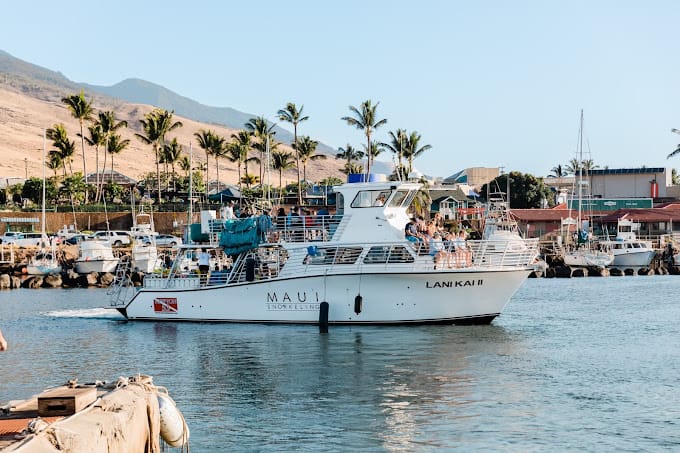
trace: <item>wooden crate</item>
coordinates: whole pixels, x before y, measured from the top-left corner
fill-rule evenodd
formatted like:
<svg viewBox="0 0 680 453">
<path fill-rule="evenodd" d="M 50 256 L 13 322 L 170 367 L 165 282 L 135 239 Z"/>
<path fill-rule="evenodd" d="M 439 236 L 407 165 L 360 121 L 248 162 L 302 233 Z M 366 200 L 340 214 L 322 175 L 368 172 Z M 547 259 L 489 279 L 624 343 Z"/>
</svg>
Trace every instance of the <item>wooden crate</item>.
<svg viewBox="0 0 680 453">
<path fill-rule="evenodd" d="M 46 416 L 70 415 L 79 411 L 96 400 L 97 396 L 97 391 L 95 387 L 89 388 L 60 388 L 43 393 L 38 396 L 38 416 Z"/>
</svg>

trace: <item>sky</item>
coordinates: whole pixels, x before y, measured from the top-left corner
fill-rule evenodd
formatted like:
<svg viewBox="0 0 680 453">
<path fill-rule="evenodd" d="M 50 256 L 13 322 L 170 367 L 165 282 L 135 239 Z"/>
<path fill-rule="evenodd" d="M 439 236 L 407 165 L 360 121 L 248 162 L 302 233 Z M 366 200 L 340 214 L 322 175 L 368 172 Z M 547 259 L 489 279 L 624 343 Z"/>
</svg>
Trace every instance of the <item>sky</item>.
<svg viewBox="0 0 680 453">
<path fill-rule="evenodd" d="M 231 108 L 276 120 L 276 112 L 292 101 L 310 118 L 299 126 L 299 132 L 334 147 L 361 146 L 366 142 L 364 133 L 340 120 L 367 99 L 378 104 L 377 115 L 388 122 L 373 134 L 378 141 L 388 141 L 388 132 L 401 128 L 421 134 L 421 143 L 433 146 L 414 162 L 424 174 L 445 177 L 467 167 L 496 167 L 543 177 L 577 157 L 580 110 L 584 110 L 584 159 L 588 158 L 601 168 L 680 167 L 680 156 L 666 159 L 680 141 L 670 128 L 680 128 L 680 2 L 611 0 L 529 1 L 396 0 L 286 1 L 261 0 L 257 2 L 146 0 L 106 2 L 65 0 L 8 1 L 0 5 L 0 48 L 16 57 L 61 73 L 73 81 L 108 86 L 131 77 L 153 82 L 206 105 Z"/>
</svg>

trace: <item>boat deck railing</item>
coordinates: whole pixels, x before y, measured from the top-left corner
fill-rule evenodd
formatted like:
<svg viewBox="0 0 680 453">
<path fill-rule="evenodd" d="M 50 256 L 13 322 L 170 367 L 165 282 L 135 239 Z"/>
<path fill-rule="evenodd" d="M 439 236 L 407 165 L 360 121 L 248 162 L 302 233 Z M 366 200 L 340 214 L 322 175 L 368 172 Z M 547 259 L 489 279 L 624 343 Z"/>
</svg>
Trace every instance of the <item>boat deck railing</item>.
<svg viewBox="0 0 680 453">
<path fill-rule="evenodd" d="M 406 242 L 371 244 L 350 243 L 340 244 L 307 245 L 303 247 L 287 248 L 271 244 L 251 250 L 238 258 L 229 271 L 211 271 L 206 274 L 194 272 L 174 272 L 167 276 L 147 276 L 144 281 L 145 288 L 172 289 L 190 289 L 208 286 L 226 285 L 280 278 L 294 278 L 304 276 L 381 272 L 426 272 L 483 270 L 514 268 L 528 268 L 533 264 L 538 254 L 538 239 L 527 239 L 510 242 L 497 240 L 466 241 L 470 252 L 457 251 L 450 245 L 445 245 L 441 254 L 431 253 L 427 244 Z"/>
</svg>

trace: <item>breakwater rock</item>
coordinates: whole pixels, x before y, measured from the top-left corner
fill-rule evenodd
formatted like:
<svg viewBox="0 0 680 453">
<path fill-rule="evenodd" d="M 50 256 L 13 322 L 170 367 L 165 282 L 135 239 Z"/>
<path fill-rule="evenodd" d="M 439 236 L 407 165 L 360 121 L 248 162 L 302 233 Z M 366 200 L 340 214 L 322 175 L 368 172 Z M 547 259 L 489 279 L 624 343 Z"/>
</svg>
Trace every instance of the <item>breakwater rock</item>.
<svg viewBox="0 0 680 453">
<path fill-rule="evenodd" d="M 31 289 L 44 288 L 108 287 L 113 283 L 115 276 L 111 273 L 100 273 L 94 272 L 87 274 L 78 274 L 71 270 L 66 270 L 61 273 L 57 273 L 43 276 L 24 276 L 23 279 L 17 276 L 9 274 L 0 274 L 0 290 L 5 289 L 27 288 Z M 140 285 L 143 280 L 143 276 L 133 275 L 134 278 Z"/>
</svg>

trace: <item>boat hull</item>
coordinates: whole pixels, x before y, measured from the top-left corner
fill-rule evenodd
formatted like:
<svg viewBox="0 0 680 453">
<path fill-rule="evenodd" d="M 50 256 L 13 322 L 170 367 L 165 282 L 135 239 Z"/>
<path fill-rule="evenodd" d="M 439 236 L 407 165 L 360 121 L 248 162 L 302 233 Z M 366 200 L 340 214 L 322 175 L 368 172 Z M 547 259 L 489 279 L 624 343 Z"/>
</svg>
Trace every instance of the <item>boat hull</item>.
<svg viewBox="0 0 680 453">
<path fill-rule="evenodd" d="M 625 250 L 621 253 L 614 253 L 614 260 L 611 267 L 630 268 L 647 268 L 657 253 L 653 250 L 645 250 L 639 251 L 629 250 Z"/>
<path fill-rule="evenodd" d="M 328 324 L 381 324 L 488 323 L 501 313 L 511 297 L 531 272 L 525 268 L 511 270 L 408 273 L 373 273 L 300 277 L 247 282 L 225 286 L 157 289 L 146 288 L 139 290 L 126 306 L 118 309 L 130 320 L 198 321 L 317 324 L 321 302 L 329 302 Z"/>
<path fill-rule="evenodd" d="M 99 272 L 97 273 L 108 272 L 114 272 L 119 261 L 118 259 L 101 259 L 103 260 L 91 259 L 93 260 L 81 261 L 75 261 L 75 271 L 80 274 L 85 274 L 93 272 Z"/>
<path fill-rule="evenodd" d="M 62 271 L 62 267 L 57 264 L 29 264 L 26 268 L 28 275 L 41 275 L 58 274 Z"/>
<path fill-rule="evenodd" d="M 614 259 L 613 255 L 597 251 L 578 251 L 574 252 L 565 253 L 563 260 L 564 260 L 565 265 L 573 267 L 592 267 L 603 268 L 611 265 Z"/>
</svg>

